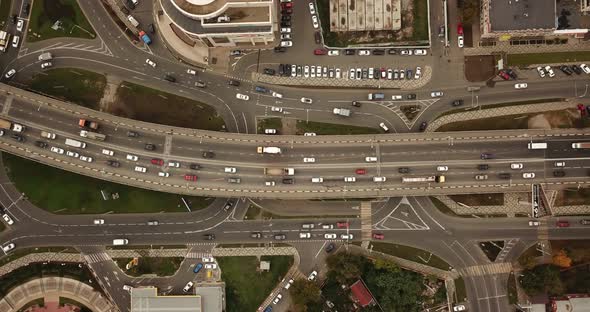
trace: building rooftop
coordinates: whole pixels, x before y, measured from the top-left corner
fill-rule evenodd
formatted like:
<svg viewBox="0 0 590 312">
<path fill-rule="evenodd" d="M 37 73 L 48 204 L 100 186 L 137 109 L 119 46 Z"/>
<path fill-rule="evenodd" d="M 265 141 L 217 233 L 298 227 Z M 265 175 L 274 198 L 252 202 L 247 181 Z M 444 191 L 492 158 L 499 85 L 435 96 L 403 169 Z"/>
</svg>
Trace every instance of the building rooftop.
<svg viewBox="0 0 590 312">
<path fill-rule="evenodd" d="M 372 303 L 374 300 L 372 296 L 361 280 L 358 280 L 350 286 L 353 297 L 355 298 L 357 303 L 362 307 L 364 307 Z"/>
<path fill-rule="evenodd" d="M 195 293 L 202 297 L 202 302 L 203 312 L 220 312 L 224 311 L 223 303 L 224 299 L 224 287 L 215 285 L 209 286 L 203 285 L 195 288 Z"/>
<path fill-rule="evenodd" d="M 147 288 L 132 288 L 131 293 L 131 312 L 201 312 L 218 311 L 216 310 L 202 310 L 202 299 L 201 295 L 169 296 L 158 296 L 156 287 L 149 287 Z"/>
<path fill-rule="evenodd" d="M 552 29 L 556 28 L 556 0 L 490 0 L 490 13 L 491 31 L 498 31 L 523 30 L 542 29 Z"/>
<path fill-rule="evenodd" d="M 553 301 L 552 306 L 554 312 L 576 312 L 578 311 L 582 312 L 586 311 L 590 311 L 590 297 L 570 297 L 569 299 L 557 300 Z"/>
</svg>

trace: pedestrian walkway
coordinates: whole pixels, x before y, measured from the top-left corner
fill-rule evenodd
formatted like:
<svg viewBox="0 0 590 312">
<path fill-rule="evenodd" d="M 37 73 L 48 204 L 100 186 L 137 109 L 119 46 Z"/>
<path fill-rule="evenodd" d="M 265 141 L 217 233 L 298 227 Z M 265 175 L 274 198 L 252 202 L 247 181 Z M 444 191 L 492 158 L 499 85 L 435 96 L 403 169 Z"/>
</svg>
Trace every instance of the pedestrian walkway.
<svg viewBox="0 0 590 312">
<path fill-rule="evenodd" d="M 531 205 L 528 201 L 528 194 L 524 193 L 504 193 L 504 205 L 498 205 L 476 206 L 465 205 L 464 203 L 458 203 L 447 196 L 434 196 L 455 213 L 459 215 L 494 215 L 505 214 L 511 218 L 517 214 L 531 214 Z"/>
<path fill-rule="evenodd" d="M 508 254 L 519 240 L 520 239 L 511 239 L 509 240 L 504 242 L 504 246 L 496 258 L 494 262 L 501 263 L 499 262 L 504 262 L 505 259 Z"/>
<path fill-rule="evenodd" d="M 372 230 L 372 203 L 368 201 L 361 202 L 360 214 L 361 218 L 360 217 L 361 223 L 361 240 L 366 241 L 371 240 Z"/>
<path fill-rule="evenodd" d="M 207 257 L 212 257 L 212 254 L 209 252 L 203 252 L 192 251 L 188 252 L 185 258 L 196 259 L 201 259 Z"/>
<path fill-rule="evenodd" d="M 493 263 L 481 265 L 472 266 L 459 269 L 458 270 L 461 276 L 474 276 L 493 275 L 497 274 L 508 273 L 512 271 L 512 264 L 508 262 L 504 262 L 500 263 Z"/>
<path fill-rule="evenodd" d="M 112 259 L 109 255 L 108 253 L 104 252 L 101 253 L 87 254 L 84 255 L 84 258 L 88 264 L 97 263 L 107 261 L 112 261 Z"/>
</svg>

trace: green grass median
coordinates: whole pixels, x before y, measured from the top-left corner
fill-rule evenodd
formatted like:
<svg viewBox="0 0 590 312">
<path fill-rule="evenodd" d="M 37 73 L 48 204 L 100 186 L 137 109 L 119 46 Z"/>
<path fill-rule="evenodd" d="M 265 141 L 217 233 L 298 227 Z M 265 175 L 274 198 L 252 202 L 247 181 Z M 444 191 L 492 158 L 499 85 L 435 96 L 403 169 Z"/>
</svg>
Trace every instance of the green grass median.
<svg viewBox="0 0 590 312">
<path fill-rule="evenodd" d="M 114 213 L 147 213 L 170 212 L 188 212 L 182 202 L 181 197 L 190 203 L 192 211 L 205 208 L 212 203 L 213 198 L 187 196 L 146 190 L 92 178 L 48 166 L 3 152 L 3 161 L 9 177 L 19 191 L 25 193 L 28 199 L 38 207 L 52 213 L 59 214 L 91 214 Z M 107 201 L 102 198 L 101 190 L 109 195 L 118 194 L 118 199 L 113 199 L 111 195 Z"/>
<path fill-rule="evenodd" d="M 30 19 L 28 25 L 29 30 L 27 34 L 27 40 L 31 42 L 60 37 L 74 37 L 79 38 L 92 39 L 96 37 L 96 33 L 84 15 L 76 0 L 35 0 L 32 5 Z"/>
<path fill-rule="evenodd" d="M 93 72 L 80 69 L 68 68 L 56 68 L 35 75 L 30 83 L 30 88 L 38 92 L 71 102 L 91 109 L 98 110 L 99 101 L 103 96 L 106 84 L 106 76 Z"/>
<path fill-rule="evenodd" d="M 319 135 L 347 135 L 370 134 L 374 134 L 383 133 L 380 129 L 368 127 L 363 127 L 328 123 L 297 120 L 297 134 L 303 134 L 307 132 L 311 132 L 315 133 Z"/>
<path fill-rule="evenodd" d="M 120 258 L 115 260 L 120 269 L 128 275 L 136 277 L 143 275 L 152 274 L 159 276 L 157 277 L 173 276 L 180 266 L 184 258 L 182 257 L 140 257 L 138 260 L 138 265 L 132 267 L 127 271 L 126 266 L 133 258 Z"/>
<path fill-rule="evenodd" d="M 437 268 L 446 271 L 450 269 L 450 265 L 445 261 L 433 254 L 424 250 L 408 246 L 389 243 L 371 242 L 374 251 L 377 251 L 419 263 Z"/>
</svg>

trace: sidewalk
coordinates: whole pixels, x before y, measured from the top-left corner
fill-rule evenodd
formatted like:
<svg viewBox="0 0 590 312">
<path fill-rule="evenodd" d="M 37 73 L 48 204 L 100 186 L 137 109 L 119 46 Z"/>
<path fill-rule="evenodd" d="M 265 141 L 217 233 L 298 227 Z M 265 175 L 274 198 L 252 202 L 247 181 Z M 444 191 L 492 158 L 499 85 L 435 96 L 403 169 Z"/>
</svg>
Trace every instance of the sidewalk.
<svg viewBox="0 0 590 312">
<path fill-rule="evenodd" d="M 257 200 L 251 199 L 252 204 L 268 212 L 282 216 L 303 216 L 318 215 L 318 211 L 321 211 L 320 215 L 325 216 L 350 216 L 352 219 L 359 215 L 361 202 L 359 201 L 323 201 L 301 200 L 293 200 L 288 201 L 288 205 L 285 205 L 285 201 L 279 200 L 267 200 L 261 199 Z"/>
<path fill-rule="evenodd" d="M 488 55 L 496 53 L 520 54 L 529 53 L 567 52 L 576 51 L 590 51 L 590 42 L 579 39 L 572 38 L 568 38 L 568 43 L 564 44 L 538 44 L 516 45 L 511 45 L 509 41 L 501 41 L 497 40 L 495 46 L 487 46 L 483 47 L 479 46 L 479 42 L 474 42 L 474 47 L 470 48 L 464 48 L 463 52 L 465 56 L 476 55 Z M 555 38 L 547 38 L 547 40 L 552 40 Z"/>
</svg>

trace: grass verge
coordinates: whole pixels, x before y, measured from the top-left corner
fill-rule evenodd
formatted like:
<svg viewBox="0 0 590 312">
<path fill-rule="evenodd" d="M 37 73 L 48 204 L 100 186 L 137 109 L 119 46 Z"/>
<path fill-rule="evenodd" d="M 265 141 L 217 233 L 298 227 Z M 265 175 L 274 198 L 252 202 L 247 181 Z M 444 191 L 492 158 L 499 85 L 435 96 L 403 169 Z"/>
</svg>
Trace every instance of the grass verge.
<svg viewBox="0 0 590 312">
<path fill-rule="evenodd" d="M 543 53 L 512 54 L 507 54 L 507 64 L 510 66 L 517 66 L 522 67 L 534 64 L 560 63 L 569 62 L 579 62 L 586 61 L 590 60 L 590 51 L 576 51 L 572 52 L 565 52 Z"/>
<path fill-rule="evenodd" d="M 0 259 L 0 266 L 2 266 L 17 259 L 21 258 L 29 254 L 50 252 L 57 253 L 80 253 L 73 248 L 69 247 L 39 247 L 37 248 L 32 248 L 16 249 L 12 252 L 5 256 Z"/>
<path fill-rule="evenodd" d="M 246 213 L 244 219 L 249 220 L 258 220 L 281 219 L 298 219 L 321 218 L 355 218 L 358 216 L 354 214 L 346 215 L 279 215 L 271 213 L 258 207 L 254 205 L 250 204 Z"/>
<path fill-rule="evenodd" d="M 128 275 L 136 277 L 148 274 L 154 274 L 159 277 L 172 276 L 179 268 L 184 258 L 182 257 L 140 257 L 138 260 L 138 265 L 133 266 L 127 271 L 126 266 L 133 258 L 120 258 L 115 260 L 120 269 Z"/>
<path fill-rule="evenodd" d="M 516 278 L 514 272 L 510 272 L 507 283 L 507 287 L 508 299 L 510 304 L 516 304 L 518 300 L 517 295 L 517 291 Z"/>
<path fill-rule="evenodd" d="M 412 261 L 434 267 L 443 270 L 447 271 L 451 266 L 443 260 L 437 256 L 433 254 L 423 250 L 413 247 L 395 244 L 378 242 L 372 242 L 373 250 L 388 254 L 394 256 Z"/>
<path fill-rule="evenodd" d="M 227 312 L 256 311 L 259 306 L 285 275 L 293 263 L 293 256 L 262 256 L 261 260 L 266 261 L 270 261 L 270 272 L 258 272 L 259 263 L 256 257 L 218 257 L 216 258 L 222 273 L 222 278 L 226 284 L 226 302 Z"/>
<path fill-rule="evenodd" d="M 428 11 L 427 0 L 413 0 L 414 11 L 413 12 L 413 35 L 411 38 L 412 41 L 427 41 L 429 33 L 428 32 L 428 18 L 429 20 Z M 403 12 L 402 17 L 403 19 Z"/>
<path fill-rule="evenodd" d="M 369 134 L 376 134 L 383 133 L 380 129 L 368 127 L 362 127 L 328 123 L 307 121 L 297 120 L 297 134 L 301 135 L 302 134 L 308 132 L 313 132 L 319 135 L 346 135 Z"/>
<path fill-rule="evenodd" d="M 116 98 L 117 99 L 110 109 L 109 113 L 122 117 L 148 122 L 180 127 L 217 131 L 225 130 L 225 124 L 223 120 L 212 107 L 206 104 L 179 96 L 131 83 L 127 82 L 123 82 L 117 90 Z"/>
<path fill-rule="evenodd" d="M 30 88 L 38 92 L 78 104 L 91 109 L 98 110 L 99 101 L 103 96 L 106 83 L 106 77 L 100 74 L 80 69 L 66 68 L 56 68 L 35 75 L 30 84 Z"/>
<path fill-rule="evenodd" d="M 433 204 L 438 210 L 447 215 L 457 217 L 464 217 L 461 215 L 459 215 L 454 212 L 454 211 L 441 201 L 435 197 L 433 196 L 431 196 L 429 197 Z"/>
<path fill-rule="evenodd" d="M 0 27 L 4 27 L 6 25 L 9 18 L 12 0 L 0 0 Z"/>
<path fill-rule="evenodd" d="M 96 38 L 96 33 L 84 15 L 76 0 L 35 0 L 32 5 L 30 19 L 28 27 L 27 40 L 31 42 L 60 37 L 71 37 L 91 39 Z M 52 27 L 58 20 L 62 25 L 55 31 Z"/>
<path fill-rule="evenodd" d="M 558 192 L 555 202 L 555 206 L 583 205 L 590 205 L 590 188 L 582 188 L 578 189 L 574 188 L 572 189 L 566 189 Z"/>
<path fill-rule="evenodd" d="M 449 195 L 449 198 L 457 202 L 459 202 L 469 206 L 483 206 L 492 205 L 490 206 L 504 205 L 504 193 L 491 193 L 489 194 L 480 194 L 458 195 Z"/>
<path fill-rule="evenodd" d="M 3 161 L 9 177 L 19 191 L 23 192 L 32 203 L 44 210 L 58 214 L 90 214 L 113 213 L 146 213 L 169 212 L 187 212 L 181 200 L 181 196 L 190 204 L 193 211 L 205 208 L 212 203 L 213 198 L 185 196 L 146 190 L 109 182 L 72 173 L 48 166 L 3 152 Z M 101 190 L 111 194 L 119 194 L 119 199 L 102 200 Z"/>
<path fill-rule="evenodd" d="M 494 262 L 499 254 L 502 250 L 504 246 L 504 241 L 487 241 L 483 242 L 480 242 L 479 245 L 482 250 L 486 256 L 487 256 L 490 261 Z"/>
<path fill-rule="evenodd" d="M 275 129 L 277 130 L 277 134 L 281 134 L 282 124 L 282 119 L 280 118 L 262 118 L 264 119 L 259 119 L 257 122 L 257 130 L 259 134 L 264 134 L 264 129 Z"/>
<path fill-rule="evenodd" d="M 478 107 L 470 108 L 472 107 L 466 107 L 447 111 L 441 114 L 436 118 L 439 118 L 448 115 L 464 112 L 476 110 L 480 109 L 481 110 L 505 107 L 516 106 L 520 105 L 537 104 L 541 103 L 560 102 L 566 100 L 562 98 L 549 98 L 547 99 L 538 99 L 522 101 L 511 102 L 492 104 L 481 106 L 481 109 Z"/>
<path fill-rule="evenodd" d="M 462 302 L 467 300 L 466 288 L 464 280 L 462 277 L 458 277 L 460 278 L 455 279 L 455 291 L 456 289 L 455 296 L 456 302 Z"/>
<path fill-rule="evenodd" d="M 4 231 L 6 228 L 5 224 L 1 221 L 0 222 L 0 232 Z"/>
</svg>

